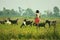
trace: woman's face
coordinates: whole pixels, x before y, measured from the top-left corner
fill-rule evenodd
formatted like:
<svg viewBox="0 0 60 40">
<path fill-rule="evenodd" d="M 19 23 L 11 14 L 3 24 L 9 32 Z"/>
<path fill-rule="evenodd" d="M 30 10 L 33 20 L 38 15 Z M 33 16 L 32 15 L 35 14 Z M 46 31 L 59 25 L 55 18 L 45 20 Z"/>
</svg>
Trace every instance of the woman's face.
<svg viewBox="0 0 60 40">
<path fill-rule="evenodd" d="M 38 14 L 37 12 L 36 14 Z"/>
</svg>

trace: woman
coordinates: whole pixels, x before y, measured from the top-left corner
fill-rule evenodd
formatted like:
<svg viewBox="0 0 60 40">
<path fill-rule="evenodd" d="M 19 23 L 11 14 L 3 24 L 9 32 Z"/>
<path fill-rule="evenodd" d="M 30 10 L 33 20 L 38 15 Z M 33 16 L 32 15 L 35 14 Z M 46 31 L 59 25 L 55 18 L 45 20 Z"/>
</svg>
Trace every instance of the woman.
<svg viewBox="0 0 60 40">
<path fill-rule="evenodd" d="M 36 10 L 36 13 L 35 22 L 36 25 L 37 27 L 40 21 L 40 17 L 39 19 L 40 14 L 39 16 L 39 10 Z"/>
</svg>

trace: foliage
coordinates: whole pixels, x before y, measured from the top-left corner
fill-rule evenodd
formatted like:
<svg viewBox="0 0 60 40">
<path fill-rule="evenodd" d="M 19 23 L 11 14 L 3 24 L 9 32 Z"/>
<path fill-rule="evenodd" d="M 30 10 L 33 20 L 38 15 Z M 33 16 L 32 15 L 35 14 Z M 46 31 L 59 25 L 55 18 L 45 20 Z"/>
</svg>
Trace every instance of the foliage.
<svg viewBox="0 0 60 40">
<path fill-rule="evenodd" d="M 0 13 L 0 17 L 14 17 L 17 16 L 15 17 L 20 16 L 18 12 L 13 9 L 9 10 L 10 9 L 3 8 L 2 12 L 1 10 Z"/>
<path fill-rule="evenodd" d="M 59 13 L 59 9 L 56 5 L 53 10 L 54 12 L 54 16 L 58 16 L 56 17 L 60 16 Z"/>
</svg>

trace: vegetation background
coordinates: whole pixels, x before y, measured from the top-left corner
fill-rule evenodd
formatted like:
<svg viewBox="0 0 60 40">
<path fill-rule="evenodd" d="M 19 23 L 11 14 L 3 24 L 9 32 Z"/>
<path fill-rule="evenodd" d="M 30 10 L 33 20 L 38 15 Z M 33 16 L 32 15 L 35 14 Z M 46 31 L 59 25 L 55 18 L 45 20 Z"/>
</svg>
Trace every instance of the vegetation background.
<svg viewBox="0 0 60 40">
<path fill-rule="evenodd" d="M 20 28 L 20 26 L 25 18 L 32 21 L 33 20 L 34 22 L 35 14 L 33 10 L 29 8 L 25 9 L 23 9 L 20 7 L 18 7 L 19 11 L 20 12 L 18 12 L 13 9 L 9 10 L 11 9 L 6 9 L 5 6 L 1 12 L 0 10 L 0 20 L 3 20 L 7 18 L 15 19 L 18 18 L 19 20 L 18 21 L 18 25 L 14 24 L 12 25 L 6 24 L 8 23 L 2 24 L 0 24 L 0 40 L 29 40 L 27 39 L 32 40 L 41 40 L 39 39 L 43 40 L 41 39 L 46 40 L 60 40 L 60 10 L 56 5 L 53 9 L 53 12 L 52 12 L 48 10 L 44 10 L 45 14 L 41 14 L 40 12 L 40 16 L 41 22 L 45 22 L 45 20 L 56 20 L 57 21 L 56 26 L 57 24 L 55 31 L 55 35 L 54 32 L 54 28 L 52 25 L 49 29 L 49 25 L 48 27 L 47 23 L 45 28 L 43 27 L 37 28 L 36 26 L 32 26 L 31 28 L 31 26 L 27 26 L 22 28 Z"/>
</svg>

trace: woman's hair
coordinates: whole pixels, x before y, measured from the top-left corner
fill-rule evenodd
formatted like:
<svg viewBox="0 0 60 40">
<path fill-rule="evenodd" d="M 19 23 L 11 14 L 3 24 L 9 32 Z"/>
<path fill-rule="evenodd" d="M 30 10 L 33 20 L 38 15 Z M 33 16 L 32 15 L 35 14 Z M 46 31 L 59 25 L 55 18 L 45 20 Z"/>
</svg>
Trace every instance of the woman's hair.
<svg viewBox="0 0 60 40">
<path fill-rule="evenodd" d="M 39 10 L 36 10 L 36 13 L 39 13 Z"/>
</svg>

